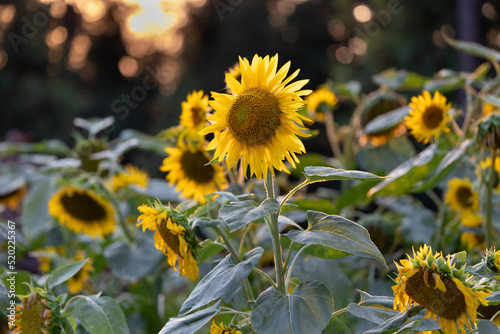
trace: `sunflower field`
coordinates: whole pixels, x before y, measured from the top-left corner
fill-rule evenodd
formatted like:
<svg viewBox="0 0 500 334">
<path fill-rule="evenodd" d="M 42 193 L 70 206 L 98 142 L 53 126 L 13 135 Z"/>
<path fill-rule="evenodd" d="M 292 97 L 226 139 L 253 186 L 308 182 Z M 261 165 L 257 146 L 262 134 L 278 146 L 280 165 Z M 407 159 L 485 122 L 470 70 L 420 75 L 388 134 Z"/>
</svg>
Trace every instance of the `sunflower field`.
<svg viewBox="0 0 500 334">
<path fill-rule="evenodd" d="M 367 89 L 358 81 L 339 82 L 333 75 L 313 87 L 307 75 L 278 53 L 241 55 L 218 76 L 225 81 L 208 92 L 194 86 L 176 107 L 180 114 L 172 125 L 154 133 L 131 128 L 116 131 L 119 116 L 75 117 L 68 124 L 69 141 L 49 137 L 33 142 L 0 141 L 0 239 L 3 251 L 0 260 L 0 333 L 20 334 L 128 334 L 253 334 L 346 334 L 367 333 L 500 334 L 500 52 L 482 44 L 451 38 L 444 31 L 441 36 L 447 48 L 482 59 L 480 65 L 471 71 L 440 70 L 430 75 L 389 67 L 371 78 L 376 87 Z M 457 99 L 458 90 L 464 93 L 464 104 Z M 130 153 L 141 157 L 130 164 Z M 147 172 L 152 165 L 159 178 Z M 322 153 L 314 147 L 327 147 Z"/>
</svg>

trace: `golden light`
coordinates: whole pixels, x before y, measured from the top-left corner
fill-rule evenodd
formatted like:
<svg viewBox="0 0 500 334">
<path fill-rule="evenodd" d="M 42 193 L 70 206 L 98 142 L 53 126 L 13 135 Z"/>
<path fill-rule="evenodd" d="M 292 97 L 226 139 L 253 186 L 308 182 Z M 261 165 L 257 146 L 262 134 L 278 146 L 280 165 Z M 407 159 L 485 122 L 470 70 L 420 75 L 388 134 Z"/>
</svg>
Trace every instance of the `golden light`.
<svg viewBox="0 0 500 334">
<path fill-rule="evenodd" d="M 482 7 L 482 12 L 485 17 L 491 20 L 493 20 L 496 18 L 497 14 L 496 10 L 489 2 L 485 2 Z"/>
<path fill-rule="evenodd" d="M 48 32 L 45 39 L 46 42 L 49 47 L 54 47 L 61 44 L 66 40 L 68 33 L 67 34 L 67 29 L 64 27 L 60 26 Z"/>
<path fill-rule="evenodd" d="M 334 19 L 329 21 L 327 26 L 329 34 L 330 34 L 333 39 L 338 41 L 344 39 L 346 34 L 346 28 L 343 22 L 339 20 Z"/>
<path fill-rule="evenodd" d="M 50 7 L 50 13 L 53 18 L 57 18 L 55 19 L 61 18 L 66 14 L 67 10 L 67 5 L 63 2 L 54 2 L 56 3 L 52 3 Z"/>
<path fill-rule="evenodd" d="M 342 46 L 343 47 L 339 47 L 335 52 L 336 59 L 341 63 L 344 64 L 348 64 L 352 62 L 353 58 L 353 54 L 352 50 L 348 47 Z"/>
<path fill-rule="evenodd" d="M 91 46 L 91 41 L 89 36 L 81 34 L 74 37 L 71 44 L 68 56 L 68 64 L 70 70 L 75 71 L 82 69 L 86 63 L 86 59 L 87 55 L 90 50 Z"/>
<path fill-rule="evenodd" d="M 7 54 L 4 50 L 0 51 L 0 69 L 1 69 L 7 64 L 8 58 Z"/>
<path fill-rule="evenodd" d="M 349 40 L 348 45 L 351 50 L 355 55 L 360 56 L 364 55 L 367 51 L 367 45 L 365 41 L 362 38 L 358 37 L 354 37 Z"/>
<path fill-rule="evenodd" d="M 139 65 L 136 59 L 132 57 L 128 56 L 124 56 L 119 60 L 118 67 L 123 76 L 128 77 L 132 77 L 136 75 L 139 69 Z"/>
<path fill-rule="evenodd" d="M 368 6 L 364 5 L 357 5 L 353 10 L 353 14 L 355 19 L 360 22 L 364 23 L 370 21 L 372 18 L 372 12 Z"/>
<path fill-rule="evenodd" d="M 4 25 L 8 25 L 13 20 L 16 11 L 14 5 L 10 4 L 8 5 L 0 5 L 0 22 Z"/>
</svg>

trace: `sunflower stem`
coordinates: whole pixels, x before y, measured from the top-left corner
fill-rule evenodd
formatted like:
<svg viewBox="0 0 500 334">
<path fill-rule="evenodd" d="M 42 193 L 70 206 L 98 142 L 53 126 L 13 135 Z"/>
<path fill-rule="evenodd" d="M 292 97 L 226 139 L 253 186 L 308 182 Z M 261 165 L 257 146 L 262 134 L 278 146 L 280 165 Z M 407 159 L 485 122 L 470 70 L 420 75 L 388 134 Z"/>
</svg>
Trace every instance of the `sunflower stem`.
<svg viewBox="0 0 500 334">
<path fill-rule="evenodd" d="M 329 110 L 325 111 L 325 124 L 327 136 L 329 143 L 335 158 L 336 158 L 344 164 L 342 157 L 343 156 L 335 130 L 335 124 L 333 112 L 330 108 Z"/>
<path fill-rule="evenodd" d="M 113 197 L 112 196 L 112 201 L 113 205 L 116 209 L 116 210 L 118 217 L 118 221 L 129 244 L 132 244 L 135 240 L 125 222 L 125 218 L 124 218 L 122 213 L 120 210 L 119 204 L 117 200 Z"/>
<path fill-rule="evenodd" d="M 270 282 L 273 287 L 277 290 L 278 288 L 275 283 L 270 276 L 265 273 L 265 272 L 258 268 L 254 267 L 253 270 L 254 271 L 259 274 L 263 277 L 269 282 Z"/>
<path fill-rule="evenodd" d="M 275 266 L 277 286 L 279 292 L 285 294 L 285 281 L 283 267 L 283 259 L 278 222 L 278 212 L 273 214 L 269 215 L 269 219 L 266 219 L 271 237 L 273 248 Z M 267 198 L 276 199 L 275 180 L 270 170 L 268 170 L 265 180 L 265 189 L 266 187 Z"/>
<path fill-rule="evenodd" d="M 288 269 L 285 282 L 285 290 L 288 291 L 288 287 L 291 279 L 291 274 L 292 276 L 294 266 L 296 261 L 299 257 L 299 255 L 310 245 L 306 245 L 300 249 L 295 255 Z M 291 253 L 292 249 L 290 247 L 289 253 Z"/>
<path fill-rule="evenodd" d="M 332 313 L 331 318 L 333 318 L 342 314 L 348 311 L 348 310 L 347 306 L 346 308 L 341 309 Z"/>
<path fill-rule="evenodd" d="M 492 245 L 493 228 L 492 227 L 492 198 L 495 175 L 495 169 L 494 167 L 497 154 L 495 149 L 493 147 L 492 152 L 492 166 L 490 167 L 490 171 L 486 186 L 486 204 L 485 208 L 486 212 L 485 215 L 486 219 L 485 224 L 485 243 L 486 249 L 490 248 Z"/>
</svg>

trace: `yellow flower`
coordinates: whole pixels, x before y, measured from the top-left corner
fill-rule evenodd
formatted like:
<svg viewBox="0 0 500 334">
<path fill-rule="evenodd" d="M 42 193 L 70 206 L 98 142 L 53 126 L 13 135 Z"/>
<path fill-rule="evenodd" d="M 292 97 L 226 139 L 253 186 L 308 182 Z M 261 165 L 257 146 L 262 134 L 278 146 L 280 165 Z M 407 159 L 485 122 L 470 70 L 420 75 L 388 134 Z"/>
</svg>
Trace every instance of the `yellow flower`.
<svg viewBox="0 0 500 334">
<path fill-rule="evenodd" d="M 242 334 L 242 332 L 234 328 L 230 329 L 232 328 L 225 326 L 224 325 L 221 321 L 220 325 L 217 325 L 214 320 L 210 328 L 210 334 Z"/>
<path fill-rule="evenodd" d="M 328 108 L 330 110 L 337 104 L 338 100 L 336 96 L 333 92 L 326 88 L 319 88 L 309 95 L 307 97 L 307 109 L 311 118 L 321 122 L 325 121 L 325 108 Z"/>
<path fill-rule="evenodd" d="M 226 73 L 225 71 L 225 75 L 228 74 L 232 76 L 236 81 L 240 82 L 242 77 L 241 70 L 238 62 L 233 67 L 229 68 L 229 69 Z M 232 94 L 233 93 L 229 87 L 227 85 L 226 90 L 226 91 L 228 94 Z"/>
<path fill-rule="evenodd" d="M 68 229 L 76 233 L 83 233 L 91 235 L 93 237 L 107 235 L 114 231 L 115 227 L 114 209 L 103 197 L 90 190 L 82 188 L 77 188 L 71 185 L 60 189 L 57 193 L 52 196 L 48 204 L 49 213 Z"/>
<path fill-rule="evenodd" d="M 484 250 L 484 242 L 483 238 L 479 235 L 475 233 L 471 232 L 462 232 L 460 238 L 461 243 L 466 246 L 468 251 L 472 250 L 473 248 L 477 247 Z"/>
<path fill-rule="evenodd" d="M 436 140 L 442 132 L 449 132 L 450 130 L 447 125 L 450 118 L 448 111 L 452 103 L 446 103 L 446 99 L 442 94 L 436 91 L 433 98 L 428 91 L 424 91 L 423 94 L 416 97 L 412 97 L 411 101 L 409 105 L 410 109 L 410 116 L 405 117 L 406 126 L 411 130 L 413 135 L 417 140 L 426 144 L 433 138 Z"/>
<path fill-rule="evenodd" d="M 491 113 L 495 110 L 497 109 L 493 104 L 489 103 L 484 103 L 482 107 L 482 115 L 487 115 Z"/>
<path fill-rule="evenodd" d="M 181 104 L 182 108 L 182 112 L 180 118 L 180 124 L 188 129 L 193 132 L 197 132 L 202 129 L 205 125 L 206 121 L 206 115 L 208 107 L 208 96 L 203 94 L 205 93 L 202 90 L 198 91 L 193 91 L 191 94 L 187 95 L 187 101 L 183 101 Z"/>
<path fill-rule="evenodd" d="M 53 324 L 57 323 L 58 313 L 54 314 L 54 310 L 49 304 L 46 298 L 38 294 L 34 293 L 23 299 L 20 306 L 16 307 L 15 321 L 14 324 L 15 328 L 10 334 L 25 334 L 32 333 L 49 334 L 57 330 Z"/>
<path fill-rule="evenodd" d="M 177 190 L 181 191 L 181 195 L 205 203 L 205 195 L 227 188 L 227 181 L 222 166 L 215 164 L 206 164 L 211 160 L 209 154 L 203 149 L 201 141 L 196 147 L 192 144 L 185 144 L 180 140 L 177 147 L 164 149 L 169 156 L 163 160 L 163 164 L 160 168 L 161 171 L 168 172 L 167 179 L 170 185 L 175 185 Z"/>
<path fill-rule="evenodd" d="M 138 222 L 137 226 L 142 226 L 143 233 L 147 229 L 156 231 L 154 237 L 155 247 L 166 255 L 168 263 L 173 269 L 177 271 L 176 264 L 178 264 L 178 268 L 180 275 L 186 277 L 191 280 L 195 280 L 199 278 L 199 271 L 194 253 L 197 245 L 194 233 L 192 232 L 186 219 L 173 209 L 164 207 L 157 202 L 154 207 L 143 205 L 137 208 L 142 213 L 138 218 Z"/>
<path fill-rule="evenodd" d="M 395 296 L 394 308 L 404 312 L 414 305 L 420 305 L 428 310 L 424 318 L 430 317 L 437 321 L 439 316 L 439 324 L 445 334 L 458 334 L 457 325 L 462 334 L 466 333 L 464 326 L 471 328 L 477 319 L 477 309 L 480 303 L 486 305 L 487 301 L 483 298 L 490 294 L 470 286 L 463 274 L 463 268 L 459 270 L 452 265 L 450 257 L 444 258 L 441 252 L 432 254 L 432 249 L 425 244 L 417 253 L 413 252 L 413 259 L 408 254 L 408 260 L 401 260 L 400 265 L 396 264 L 398 271 L 398 276 L 395 280 L 396 285 L 392 287 Z"/>
<path fill-rule="evenodd" d="M 465 211 L 461 214 L 462 224 L 463 226 L 468 227 L 478 227 L 482 225 L 482 218 L 480 214 L 475 212 L 469 211 Z"/>
<path fill-rule="evenodd" d="M 496 183 L 493 185 L 496 192 L 500 192 L 500 158 L 498 155 L 495 159 L 495 161 L 494 168 L 496 172 L 495 181 Z M 480 176 L 481 178 L 481 174 L 484 174 L 484 171 L 492 166 L 492 161 L 490 157 L 487 157 L 484 161 L 480 161 L 479 163 L 479 167 L 483 172 L 483 173 L 479 172 L 481 171 L 475 171 L 479 178 Z"/>
<path fill-rule="evenodd" d="M 106 184 L 106 188 L 111 191 L 116 192 L 121 189 L 126 187 L 131 184 L 137 185 L 143 188 L 147 187 L 149 180 L 149 175 L 145 172 L 134 166 L 129 164 L 130 165 L 125 166 L 125 171 L 114 175 Z"/>
<path fill-rule="evenodd" d="M 67 289 L 70 294 L 76 294 L 80 292 L 89 284 L 90 278 L 90 272 L 94 272 L 93 263 L 92 259 L 89 258 L 83 267 L 73 276 L 68 280 L 68 284 Z M 77 254 L 75 258 L 75 262 L 80 261 L 85 259 L 85 255 L 82 250 L 78 250 Z"/>
<path fill-rule="evenodd" d="M 448 183 L 448 190 L 445 196 L 445 203 L 449 205 L 454 210 L 460 213 L 470 212 L 479 210 L 479 199 L 478 194 L 473 188 L 472 184 L 468 178 L 463 179 L 457 178 L 452 178 Z"/>
<path fill-rule="evenodd" d="M 245 58 L 239 60 L 242 75 L 241 82 L 236 80 L 232 75 L 226 73 L 226 83 L 235 95 L 212 92 L 211 106 L 216 112 L 207 118 L 213 123 L 201 131 L 200 134 L 214 133 L 214 138 L 205 149 L 215 151 L 214 158 L 221 162 L 225 157 L 229 169 L 236 165 L 241 158 L 243 173 L 247 177 L 247 168 L 250 167 L 250 176 L 254 175 L 260 180 L 267 175 L 268 169 L 274 176 L 274 169 L 290 173 L 282 160 L 286 159 L 295 169 L 295 163 L 299 161 L 296 154 L 305 153 L 305 148 L 298 136 L 305 137 L 309 136 L 305 131 L 302 120 L 309 120 L 296 112 L 305 103 L 301 97 L 311 92 L 307 90 L 300 90 L 309 80 L 302 80 L 289 84 L 298 75 L 299 70 L 295 71 L 292 75 L 286 78 L 290 65 L 290 61 L 277 71 L 278 56 L 261 58 L 256 54 L 251 63 Z"/>
<path fill-rule="evenodd" d="M 498 271 L 499 273 L 500 271 L 500 250 L 499 250 L 495 252 L 494 260 L 494 264 Z"/>
<path fill-rule="evenodd" d="M 51 271 L 52 254 L 55 254 L 54 255 L 58 253 L 55 247 L 51 246 L 47 246 L 47 247 L 40 249 L 36 249 L 37 252 L 40 252 L 47 253 L 47 256 L 41 256 L 37 257 L 38 265 L 39 263 L 39 268 L 42 273 L 47 273 Z"/>
<path fill-rule="evenodd" d="M 10 191 L 4 193 L 1 188 L 0 191 L 0 205 L 4 205 L 6 206 L 11 210 L 16 210 L 20 207 L 21 203 L 24 198 L 26 194 L 26 186 L 22 186 L 13 190 L 8 190 Z"/>
</svg>

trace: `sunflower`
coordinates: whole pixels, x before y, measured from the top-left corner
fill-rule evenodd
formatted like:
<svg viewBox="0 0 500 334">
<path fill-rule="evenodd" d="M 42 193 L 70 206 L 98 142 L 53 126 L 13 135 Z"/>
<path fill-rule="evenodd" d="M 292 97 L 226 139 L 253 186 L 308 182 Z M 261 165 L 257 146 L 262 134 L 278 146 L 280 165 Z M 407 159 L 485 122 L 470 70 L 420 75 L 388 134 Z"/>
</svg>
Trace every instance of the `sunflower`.
<svg viewBox="0 0 500 334">
<path fill-rule="evenodd" d="M 210 328 L 210 334 L 242 334 L 242 332 L 233 328 L 226 326 L 221 322 L 220 325 L 217 325 L 214 320 Z"/>
<path fill-rule="evenodd" d="M 479 197 L 477 192 L 473 189 L 473 185 L 468 178 L 462 179 L 456 177 L 451 179 L 448 183 L 448 190 L 445 196 L 445 203 L 449 205 L 454 211 L 461 213 L 468 213 L 479 210 Z"/>
<path fill-rule="evenodd" d="M 233 168 L 241 158 L 243 173 L 246 177 L 247 168 L 250 167 L 250 177 L 254 174 L 260 180 L 267 175 L 267 169 L 274 175 L 274 169 L 290 173 L 282 160 L 286 159 L 295 169 L 295 163 L 299 161 L 295 154 L 305 153 L 305 147 L 297 136 L 306 137 L 310 135 L 306 133 L 302 120 L 310 120 L 296 112 L 305 103 L 301 97 L 309 94 L 310 90 L 300 90 L 309 80 L 302 80 L 289 84 L 298 75 L 299 70 L 295 71 L 292 75 L 286 78 L 290 65 L 290 61 L 277 71 L 278 55 L 271 57 L 267 56 L 262 58 L 255 54 L 251 64 L 246 58 L 238 58 L 242 75 L 241 83 L 230 74 L 226 74 L 226 83 L 234 95 L 212 92 L 211 107 L 217 111 L 207 118 L 213 123 L 202 130 L 200 134 L 214 133 L 214 138 L 205 149 L 215 151 L 214 158 L 221 162 L 225 157 L 229 169 Z"/>
<path fill-rule="evenodd" d="M 39 268 L 42 273 L 46 273 L 50 272 L 52 263 L 52 259 L 58 252 L 56 248 L 52 246 L 48 246 L 42 249 L 37 249 L 34 251 L 44 253 L 47 255 L 37 257 L 37 261 L 39 265 Z"/>
<path fill-rule="evenodd" d="M 500 112 L 492 112 L 485 116 L 480 119 L 477 125 L 475 137 L 476 141 L 480 144 L 482 149 L 490 150 L 494 150 L 498 154 L 500 150 Z"/>
<path fill-rule="evenodd" d="M 333 92 L 326 88 L 319 88 L 307 96 L 307 109 L 310 117 L 320 122 L 324 122 L 325 118 L 325 111 L 330 110 L 337 104 L 338 100 L 336 96 Z"/>
<path fill-rule="evenodd" d="M 482 106 L 482 114 L 483 116 L 487 115 L 491 113 L 497 109 L 493 104 L 489 103 L 484 103 Z"/>
<path fill-rule="evenodd" d="M 199 271 L 195 257 L 195 253 L 197 246 L 196 238 L 185 218 L 172 208 L 164 206 L 157 202 L 152 206 L 143 205 L 137 208 L 142 213 L 138 218 L 138 226 L 142 225 L 143 232 L 147 229 L 156 231 L 154 237 L 155 247 L 166 255 L 168 263 L 173 269 L 177 271 L 176 264 L 177 262 L 180 275 L 186 277 L 192 281 L 199 278 Z"/>
<path fill-rule="evenodd" d="M 462 224 L 463 226 L 468 227 L 474 228 L 475 227 L 480 227 L 482 224 L 482 218 L 481 214 L 475 212 L 469 211 L 465 211 L 461 214 Z"/>
<path fill-rule="evenodd" d="M 182 108 L 182 112 L 180 118 L 180 124 L 193 132 L 197 132 L 202 129 L 205 125 L 206 121 L 206 115 L 208 107 L 208 96 L 203 94 L 205 93 L 202 90 L 198 91 L 194 91 L 190 94 L 187 95 L 187 100 L 181 103 Z"/>
<path fill-rule="evenodd" d="M 169 156 L 163 160 L 163 164 L 160 168 L 161 171 L 168 172 L 167 179 L 170 185 L 175 185 L 177 190 L 181 191 L 181 195 L 191 199 L 198 200 L 202 203 L 206 202 L 205 195 L 227 188 L 227 182 L 222 166 L 215 164 L 207 164 L 211 159 L 207 152 L 204 150 L 201 141 L 196 146 L 190 143 L 186 144 L 179 140 L 176 147 L 164 149 Z"/>
<path fill-rule="evenodd" d="M 26 187 L 23 182 L 19 187 L 10 188 L 6 189 L 0 189 L 0 205 L 3 205 L 7 207 L 12 211 L 16 210 L 20 207 L 21 203 L 24 198 L 26 194 Z"/>
<path fill-rule="evenodd" d="M 60 320 L 57 304 L 49 301 L 44 297 L 36 293 L 33 293 L 22 300 L 21 305 L 16 308 L 15 322 L 14 323 L 15 328 L 10 334 L 25 334 L 32 333 L 51 334 L 60 332 L 59 326 L 56 325 Z"/>
<path fill-rule="evenodd" d="M 228 74 L 230 75 L 236 80 L 239 82 L 241 81 L 242 73 L 241 75 L 241 70 L 238 62 L 233 67 L 229 68 L 229 70 L 224 74 Z M 228 94 L 232 94 L 233 93 L 229 87 L 227 85 L 226 89 L 226 91 Z"/>
<path fill-rule="evenodd" d="M 410 109 L 410 115 L 405 117 L 406 126 L 411 130 L 414 137 L 425 144 L 429 142 L 429 140 L 433 138 L 436 140 L 442 132 L 449 132 L 450 130 L 447 125 L 450 118 L 448 111 L 452 103 L 446 103 L 446 99 L 440 92 L 436 91 L 433 97 L 431 95 L 428 91 L 424 91 L 423 94 L 416 97 L 412 97 L 411 101 L 409 105 Z"/>
<path fill-rule="evenodd" d="M 431 247 L 424 245 L 417 253 L 413 252 L 413 259 L 408 254 L 408 260 L 400 260 L 401 265 L 396 264 L 398 271 L 398 276 L 395 280 L 396 285 L 392 287 L 395 296 L 394 308 L 404 312 L 415 304 L 428 309 L 425 318 L 431 317 L 437 321 L 439 316 L 439 324 L 445 334 L 458 334 L 457 325 L 461 333 L 465 333 L 464 326 L 472 327 L 477 318 L 477 309 L 480 303 L 486 305 L 488 301 L 484 299 L 489 293 L 478 289 L 467 282 L 464 276 L 464 267 L 459 270 L 455 268 L 455 264 L 451 265 L 451 257 L 444 258 L 441 252 L 433 255 Z"/>
<path fill-rule="evenodd" d="M 498 272 L 500 272 L 500 250 L 499 250 L 495 252 L 494 259 L 494 264 Z"/>
<path fill-rule="evenodd" d="M 481 249 L 484 249 L 484 238 L 478 234 L 473 232 L 462 232 L 460 236 L 460 242 L 464 245 L 465 245 L 468 251 L 472 250 L 473 248 L 478 247 Z"/>
<path fill-rule="evenodd" d="M 496 173 L 495 174 L 494 182 L 493 187 L 496 192 L 500 192 L 500 158 L 498 155 L 495 159 L 494 168 Z M 482 174 L 484 174 L 484 171 L 492 166 L 492 161 L 490 157 L 487 157 L 484 161 L 480 161 L 479 164 L 480 171 L 477 170 L 476 173 L 480 179 Z"/>
<path fill-rule="evenodd" d="M 90 279 L 90 273 L 95 271 L 93 265 L 93 261 L 89 258 L 83 267 L 73 276 L 68 280 L 68 284 L 67 289 L 70 294 L 76 294 L 82 291 L 86 287 L 88 286 Z M 85 259 L 85 255 L 82 250 L 78 250 L 77 254 L 75 258 L 75 262 L 80 261 Z"/>
<path fill-rule="evenodd" d="M 359 113 L 359 126 L 361 131 L 359 135 L 359 144 L 362 146 L 366 146 L 369 142 L 373 147 L 378 147 L 386 144 L 390 138 L 398 138 L 406 134 L 406 127 L 403 121 L 393 122 L 386 125 L 386 128 L 377 131 L 367 132 L 367 125 L 373 120 L 381 115 L 385 115 L 407 104 L 406 98 L 398 94 L 376 91 L 367 96 L 356 112 Z"/>
<path fill-rule="evenodd" d="M 70 230 L 76 233 L 83 233 L 91 235 L 92 237 L 107 235 L 114 231 L 115 227 L 114 209 L 103 197 L 91 190 L 80 188 L 71 185 L 62 188 L 55 194 L 51 198 L 48 204 L 49 213 L 58 220 L 60 224 L 65 226 Z"/>
<path fill-rule="evenodd" d="M 139 185 L 139 187 L 146 188 L 148 184 L 149 180 L 149 175 L 145 172 L 134 166 L 129 164 L 130 165 L 125 166 L 125 171 L 120 173 L 116 174 L 106 182 L 106 188 L 111 191 L 116 192 L 121 189 L 131 184 Z"/>
</svg>

